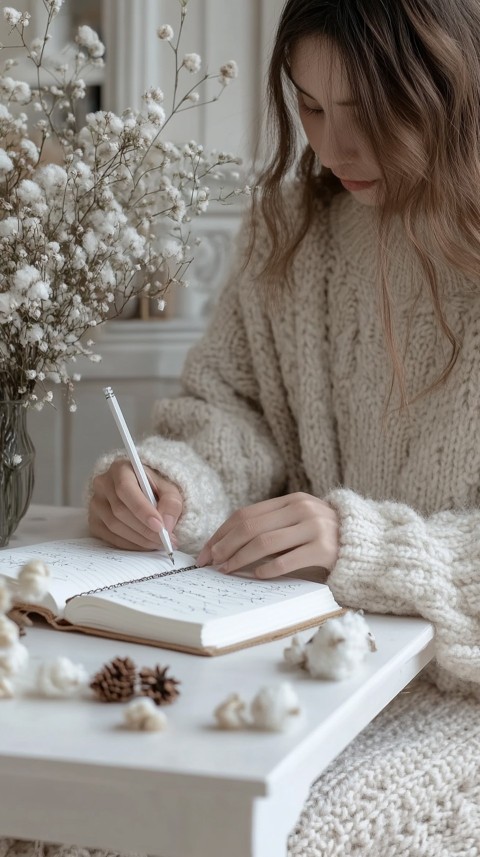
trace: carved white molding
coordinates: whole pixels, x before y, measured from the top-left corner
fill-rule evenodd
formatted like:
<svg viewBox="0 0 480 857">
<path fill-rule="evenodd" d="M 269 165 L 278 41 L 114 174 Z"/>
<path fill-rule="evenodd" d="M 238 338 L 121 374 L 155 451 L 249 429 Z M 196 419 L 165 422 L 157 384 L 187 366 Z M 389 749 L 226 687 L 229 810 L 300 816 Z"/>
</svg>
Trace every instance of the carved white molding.
<svg viewBox="0 0 480 857">
<path fill-rule="evenodd" d="M 241 213 L 238 209 L 217 208 L 211 213 L 203 216 L 194 223 L 195 234 L 200 240 L 200 245 L 195 247 L 194 259 L 188 271 L 187 278 L 190 284 L 188 288 L 177 288 L 173 297 L 176 316 L 185 319 L 205 320 L 210 316 L 220 290 L 226 282 L 232 262 L 234 239 L 240 225 Z"/>
<path fill-rule="evenodd" d="M 163 3 L 153 0 L 102 0 L 102 27 L 107 51 L 106 60 L 104 89 L 102 100 L 104 108 L 120 113 L 127 107 L 140 109 L 142 93 L 150 86 L 158 85 L 163 71 L 162 66 L 166 58 L 170 59 L 167 45 L 161 45 L 156 35 L 156 29 L 159 24 Z"/>
</svg>

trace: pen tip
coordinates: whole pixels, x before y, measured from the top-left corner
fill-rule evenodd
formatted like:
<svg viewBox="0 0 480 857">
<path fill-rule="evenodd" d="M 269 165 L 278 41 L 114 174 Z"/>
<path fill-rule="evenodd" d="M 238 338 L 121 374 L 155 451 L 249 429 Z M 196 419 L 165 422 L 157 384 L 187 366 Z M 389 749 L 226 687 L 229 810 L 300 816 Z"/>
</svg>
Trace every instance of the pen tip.
<svg viewBox="0 0 480 857">
<path fill-rule="evenodd" d="M 173 553 L 169 553 L 169 557 L 172 563 L 173 567 L 175 567 L 175 563 L 173 555 Z"/>
</svg>

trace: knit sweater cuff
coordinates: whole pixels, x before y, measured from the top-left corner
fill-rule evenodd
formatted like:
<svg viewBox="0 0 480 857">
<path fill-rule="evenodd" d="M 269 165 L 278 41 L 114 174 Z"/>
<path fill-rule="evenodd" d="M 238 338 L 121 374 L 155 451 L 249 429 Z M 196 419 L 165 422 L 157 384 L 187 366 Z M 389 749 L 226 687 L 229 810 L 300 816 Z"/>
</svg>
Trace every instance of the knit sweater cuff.
<svg viewBox="0 0 480 857">
<path fill-rule="evenodd" d="M 151 467 L 164 477 L 177 485 L 184 497 L 184 509 L 175 529 L 175 533 L 181 550 L 194 555 L 201 549 L 205 542 L 225 520 L 231 512 L 230 503 L 218 474 L 186 443 L 167 439 L 157 436 L 152 436 L 136 447 L 144 465 Z M 106 472 L 115 459 L 126 457 L 124 451 L 118 450 L 103 456 L 96 462 L 92 478 L 97 475 Z"/>
<path fill-rule="evenodd" d="M 380 503 L 364 498 L 349 489 L 337 489 L 325 498 L 338 512 L 340 521 L 340 547 L 337 562 L 328 579 L 328 583 L 336 599 L 346 606 L 366 609 L 373 612 L 404 614 L 418 614 L 418 601 L 422 602 L 431 587 L 431 559 L 428 555 L 432 547 L 425 531 L 424 521 L 410 508 L 398 503 L 386 501 Z"/>
<path fill-rule="evenodd" d="M 480 674 L 480 648 L 478 644 L 480 623 L 480 586 L 477 561 L 472 561 L 472 545 L 478 542 L 478 512 L 457 513 L 444 511 L 425 519 L 409 506 L 389 501 L 377 502 L 363 498 L 348 489 L 338 489 L 325 498 L 338 511 L 340 519 L 340 547 L 338 560 L 328 579 L 328 583 L 337 601 L 346 606 L 384 613 L 419 615 L 433 622 L 436 632 L 436 658 L 439 665 L 458 678 L 478 683 Z"/>
</svg>

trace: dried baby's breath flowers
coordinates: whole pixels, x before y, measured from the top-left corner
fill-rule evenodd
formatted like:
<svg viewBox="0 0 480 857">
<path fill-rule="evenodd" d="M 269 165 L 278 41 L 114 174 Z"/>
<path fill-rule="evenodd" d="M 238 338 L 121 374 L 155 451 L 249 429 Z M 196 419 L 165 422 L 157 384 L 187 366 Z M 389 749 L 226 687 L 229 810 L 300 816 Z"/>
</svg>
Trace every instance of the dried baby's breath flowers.
<svg viewBox="0 0 480 857">
<path fill-rule="evenodd" d="M 88 114 L 82 127 L 77 123 L 78 104 L 86 95 L 85 73 L 103 64 L 104 47 L 97 33 L 86 25 L 78 27 L 72 61 L 59 63 L 48 59 L 49 32 L 64 0 L 43 0 L 46 12 L 44 36 L 28 41 L 29 15 L 7 6 L 2 12 L 10 27 L 11 40 L 21 56 L 36 66 L 37 86 L 12 77 L 15 61 L 7 59 L 0 68 L 0 399 L 19 400 L 38 409 L 53 401 L 52 384 L 65 384 L 72 412 L 76 407 L 73 397 L 74 382 L 80 378 L 70 367 L 81 354 L 96 362 L 100 359 L 84 335 L 107 319 L 119 315 L 129 298 L 143 292 L 164 302 L 171 285 L 188 285 L 185 276 L 192 260 L 190 220 L 206 211 L 212 200 L 224 201 L 245 191 L 240 187 L 224 193 L 220 180 L 224 166 L 240 163 L 234 155 L 222 152 L 207 154 L 196 140 L 181 144 L 170 142 L 165 131 L 174 114 L 217 99 L 238 72 L 232 59 L 213 74 L 201 73 L 202 61 L 198 53 L 181 54 L 179 47 L 188 3 L 179 0 L 181 22 L 176 35 L 168 23 L 158 27 L 159 50 L 171 50 L 176 73 L 173 96 L 166 99 L 159 85 L 144 92 L 142 110 L 127 109 L 120 116 L 106 110 Z M 205 101 L 199 97 L 205 82 L 215 80 L 219 90 Z M 48 163 L 47 148 L 53 143 L 56 163 Z"/>
</svg>

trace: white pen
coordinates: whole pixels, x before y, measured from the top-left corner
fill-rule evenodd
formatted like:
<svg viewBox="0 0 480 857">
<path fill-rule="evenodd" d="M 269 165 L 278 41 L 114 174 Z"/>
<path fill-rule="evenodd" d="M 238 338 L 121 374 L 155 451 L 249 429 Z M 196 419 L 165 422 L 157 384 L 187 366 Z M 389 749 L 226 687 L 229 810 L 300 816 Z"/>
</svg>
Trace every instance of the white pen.
<svg viewBox="0 0 480 857">
<path fill-rule="evenodd" d="M 157 503 L 143 466 L 115 395 L 111 387 L 104 387 L 103 391 L 116 423 L 123 441 L 125 448 L 141 489 L 149 501 L 156 507 Z M 174 566 L 173 550 L 168 531 L 163 527 L 159 533 L 162 544 Z"/>
</svg>

